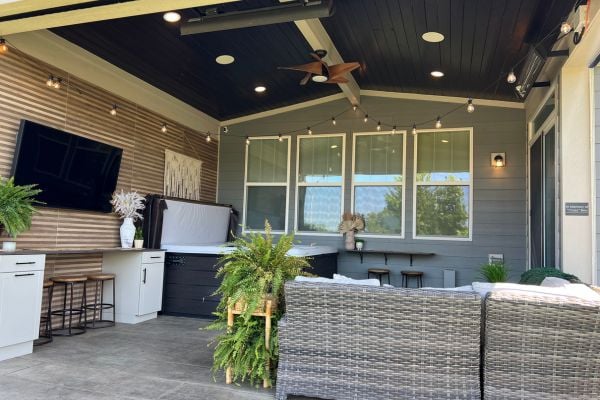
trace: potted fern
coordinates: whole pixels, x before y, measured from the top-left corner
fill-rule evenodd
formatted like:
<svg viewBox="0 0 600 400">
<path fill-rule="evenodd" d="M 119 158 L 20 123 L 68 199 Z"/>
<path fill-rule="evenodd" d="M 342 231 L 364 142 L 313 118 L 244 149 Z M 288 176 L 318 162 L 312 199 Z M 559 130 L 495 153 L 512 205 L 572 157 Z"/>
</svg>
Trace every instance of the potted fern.
<svg viewBox="0 0 600 400">
<path fill-rule="evenodd" d="M 216 294 L 221 295 L 221 300 L 215 313 L 217 319 L 207 328 L 224 331 L 216 339 L 214 354 L 213 373 L 230 368 L 232 381 L 248 381 L 253 384 L 260 382 L 270 382 L 275 375 L 278 354 L 277 323 L 284 313 L 283 298 L 284 283 L 303 273 L 304 269 L 310 266 L 304 257 L 287 256 L 287 252 L 293 247 L 293 235 L 282 235 L 275 244 L 270 225 L 265 222 L 265 235 L 258 233 L 250 233 L 238 238 L 234 242 L 235 247 L 234 251 L 221 257 L 219 270 L 217 276 L 222 278 L 222 282 Z M 273 308 L 271 336 L 268 347 L 265 342 L 265 318 L 252 318 L 253 314 L 261 310 L 268 298 L 277 306 Z M 239 309 L 239 316 L 234 319 L 233 326 L 227 326 L 228 310 L 230 306 Z"/>
<path fill-rule="evenodd" d="M 34 204 L 43 204 L 34 198 L 42 191 L 36 188 L 37 185 L 15 185 L 12 177 L 8 179 L 0 178 L 0 233 L 5 233 L 14 239 L 20 234 L 30 229 L 33 215 L 36 211 Z M 2 248 L 5 251 L 14 251 L 16 248 L 16 241 L 4 241 Z"/>
</svg>

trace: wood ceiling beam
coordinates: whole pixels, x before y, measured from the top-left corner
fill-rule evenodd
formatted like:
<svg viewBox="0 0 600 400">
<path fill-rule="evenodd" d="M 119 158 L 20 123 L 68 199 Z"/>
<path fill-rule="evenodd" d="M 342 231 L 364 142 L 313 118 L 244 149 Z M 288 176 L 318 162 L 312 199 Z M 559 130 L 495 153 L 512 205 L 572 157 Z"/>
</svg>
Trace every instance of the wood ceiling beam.
<svg viewBox="0 0 600 400">
<path fill-rule="evenodd" d="M 20 1 L 17 1 L 4 4 L 0 4 L 0 17 L 22 14 L 55 8 L 91 2 L 97 0 L 55 0 L 51 1 L 45 0 L 24 0 Z"/>
<path fill-rule="evenodd" d="M 117 3 L 78 10 L 74 10 L 43 15 L 0 22 L 0 35 L 6 35 L 73 25 L 120 18 L 150 14 L 197 7 L 203 7 L 217 4 L 235 2 L 240 0 L 171 0 L 167 1 L 145 0 L 135 0 L 122 3 Z"/>
<path fill-rule="evenodd" d="M 327 55 L 324 59 L 329 65 L 334 64 L 345 63 L 335 46 L 332 40 L 319 20 L 320 19 L 309 19 L 307 20 L 294 21 L 300 31 L 314 50 L 323 49 L 327 51 Z M 354 105 L 360 104 L 360 87 L 350 72 L 347 76 L 348 83 L 338 84 L 350 102 Z"/>
</svg>

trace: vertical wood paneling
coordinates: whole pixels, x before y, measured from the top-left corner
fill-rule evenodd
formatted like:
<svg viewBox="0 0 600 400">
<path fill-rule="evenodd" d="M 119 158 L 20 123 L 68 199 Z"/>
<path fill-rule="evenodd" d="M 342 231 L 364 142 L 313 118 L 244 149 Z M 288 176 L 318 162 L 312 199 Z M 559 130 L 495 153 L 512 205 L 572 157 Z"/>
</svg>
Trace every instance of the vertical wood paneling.
<svg viewBox="0 0 600 400">
<path fill-rule="evenodd" d="M 0 176 L 8 178 L 11 170 L 16 137 L 21 119 L 27 119 L 124 149 L 118 184 L 119 189 L 136 190 L 142 193 L 163 193 L 164 152 L 166 148 L 203 160 L 202 200 L 214 201 L 216 192 L 217 150 L 216 140 L 209 144 L 205 142 L 203 134 L 179 126 L 174 122 L 86 82 L 84 77 L 75 77 L 12 49 L 7 54 L 0 56 L 0 68 L 2 75 L 0 86 Z M 119 245 L 119 219 L 113 214 L 49 208 L 40 208 L 39 213 L 34 217 L 32 229 L 17 238 L 18 248 L 88 248 L 115 247 Z M 80 256 L 51 256 L 47 258 L 46 277 L 62 274 L 75 274 L 95 272 L 101 268 L 101 254 Z M 45 81 L 50 73 L 69 82 L 59 90 L 47 87 Z M 109 110 L 114 103 L 118 104 L 117 116 L 110 115 Z M 159 130 L 164 121 L 170 126 L 166 135 Z"/>
</svg>

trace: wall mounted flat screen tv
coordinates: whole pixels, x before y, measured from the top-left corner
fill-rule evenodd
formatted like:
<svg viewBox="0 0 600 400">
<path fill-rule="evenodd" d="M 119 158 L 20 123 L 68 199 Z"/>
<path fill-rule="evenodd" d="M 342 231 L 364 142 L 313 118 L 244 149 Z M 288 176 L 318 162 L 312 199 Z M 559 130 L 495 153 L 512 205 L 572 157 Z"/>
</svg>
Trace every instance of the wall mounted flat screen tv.
<svg viewBox="0 0 600 400">
<path fill-rule="evenodd" d="M 110 212 L 111 208 L 110 199 L 116 187 L 122 155 L 122 149 L 26 120 L 22 120 L 18 136 L 12 170 L 16 185 L 37 184 L 42 191 L 36 198 L 47 206 L 51 207 Z"/>
</svg>

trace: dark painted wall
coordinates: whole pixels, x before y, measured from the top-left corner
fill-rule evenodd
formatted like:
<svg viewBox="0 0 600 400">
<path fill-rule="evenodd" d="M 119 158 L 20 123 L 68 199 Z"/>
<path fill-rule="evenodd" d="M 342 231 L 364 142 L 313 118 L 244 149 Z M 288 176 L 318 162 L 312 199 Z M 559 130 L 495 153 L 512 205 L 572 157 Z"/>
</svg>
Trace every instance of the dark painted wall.
<svg viewBox="0 0 600 400">
<path fill-rule="evenodd" d="M 502 253 L 512 270 L 511 278 L 515 281 L 525 269 L 526 261 L 526 136 L 524 111 L 519 109 L 476 106 L 476 111 L 469 115 L 463 108 L 443 119 L 444 128 L 473 127 L 474 152 L 473 157 L 474 178 L 473 241 L 414 240 L 412 229 L 412 206 L 414 146 L 412 135 L 407 132 L 405 239 L 387 239 L 365 238 L 367 248 L 423 251 L 437 253 L 434 257 L 416 257 L 412 269 L 425 271 L 424 285 L 429 286 L 443 286 L 443 269 L 456 269 L 457 285 L 467 284 L 479 278 L 479 266 L 486 262 L 489 253 Z M 301 128 L 300 134 L 306 134 L 305 129 L 316 121 L 327 120 L 350 106 L 346 100 L 338 100 L 324 104 L 229 126 L 229 134 L 223 134 L 220 149 L 218 202 L 233 204 L 238 210 L 243 211 L 245 147 L 244 136 L 265 136 Z M 415 121 L 424 121 L 443 114 L 458 106 L 453 103 L 393 99 L 363 96 L 362 105 L 373 117 L 402 126 L 410 126 Z M 350 202 L 352 155 L 352 132 L 375 132 L 375 123 L 364 124 L 361 116 L 357 116 L 351 111 L 337 118 L 337 125 L 333 127 L 330 122 L 312 128 L 314 133 L 346 133 L 346 181 L 344 199 L 346 211 L 351 209 Z M 366 277 L 366 268 L 384 265 L 382 255 L 367 255 L 363 265 L 357 256 L 340 250 L 339 265 L 340 273 L 359 278 Z M 295 210 L 295 191 L 296 139 L 292 137 L 289 228 L 293 230 Z M 300 236 L 296 239 L 305 244 L 315 243 L 330 245 L 343 249 L 343 236 Z M 392 284 L 400 285 L 400 271 L 409 267 L 408 257 L 394 256 L 389 261 L 388 265 L 392 271 Z M 493 168 L 490 164 L 491 152 L 507 152 L 507 164 L 505 168 Z M 433 128 L 432 122 L 421 128 Z"/>
</svg>

